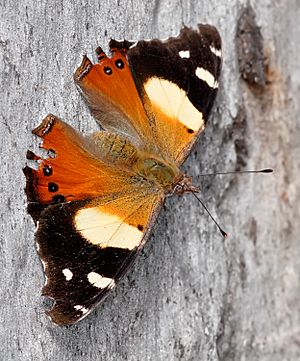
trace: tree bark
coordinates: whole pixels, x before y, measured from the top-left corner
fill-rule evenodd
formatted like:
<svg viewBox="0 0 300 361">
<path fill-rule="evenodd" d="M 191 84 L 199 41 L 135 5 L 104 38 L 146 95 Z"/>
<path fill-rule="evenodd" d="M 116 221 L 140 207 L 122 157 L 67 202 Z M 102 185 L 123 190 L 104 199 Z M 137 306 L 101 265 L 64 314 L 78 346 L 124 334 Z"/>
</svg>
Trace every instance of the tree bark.
<svg viewBox="0 0 300 361">
<path fill-rule="evenodd" d="M 279 361 L 300 359 L 300 284 L 299 280 L 300 268 L 300 193 L 299 189 L 300 167 L 300 62 L 300 4 L 298 0 L 280 1 L 251 1 L 261 33 L 263 66 L 264 85 L 253 85 L 240 71 L 241 62 L 246 61 L 236 38 L 237 24 L 247 1 L 207 1 L 167 0 L 145 1 L 48 0 L 19 2 L 1 0 L 0 53 L 1 91 L 0 133 L 1 137 L 1 280 L 0 353 L 4 360 L 107 360 L 154 361 L 167 360 L 222 360 Z M 47 113 L 54 113 L 81 131 L 88 132 L 98 129 L 73 82 L 72 75 L 84 52 L 91 56 L 98 45 L 106 46 L 110 37 L 132 39 L 159 37 L 164 38 L 176 34 L 183 24 L 194 26 L 198 23 L 208 23 L 217 26 L 223 39 L 224 58 L 220 89 L 212 116 L 196 147 L 183 167 L 201 185 L 203 201 L 230 235 L 225 241 L 199 204 L 189 195 L 168 199 L 149 240 L 130 273 L 95 311 L 80 323 L 67 327 L 54 327 L 43 313 L 47 303 L 39 296 L 43 283 L 43 272 L 34 245 L 34 224 L 27 213 L 24 190 L 25 180 L 22 172 L 27 148 L 37 147 L 30 132 Z M 239 175 L 198 177 L 201 172 L 274 167 L 274 175 Z M 251 35 L 244 45 L 256 48 L 259 42 L 251 43 Z"/>
</svg>

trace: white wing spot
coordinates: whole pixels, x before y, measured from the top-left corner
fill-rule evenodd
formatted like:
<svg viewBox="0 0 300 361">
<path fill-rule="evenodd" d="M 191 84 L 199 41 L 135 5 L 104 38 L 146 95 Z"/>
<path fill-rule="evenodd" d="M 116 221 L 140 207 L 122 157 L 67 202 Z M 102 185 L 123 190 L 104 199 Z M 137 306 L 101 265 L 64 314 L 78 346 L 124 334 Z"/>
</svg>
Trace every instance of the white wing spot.
<svg viewBox="0 0 300 361">
<path fill-rule="evenodd" d="M 75 309 L 82 312 L 82 314 L 86 314 L 89 310 L 83 306 L 81 305 L 75 305 L 74 308 Z"/>
<path fill-rule="evenodd" d="M 95 272 L 90 272 L 87 277 L 89 282 L 89 283 L 98 288 L 99 288 L 103 289 L 107 287 L 111 288 L 114 287 L 115 281 L 111 278 L 104 277 L 99 274 Z"/>
<path fill-rule="evenodd" d="M 62 272 L 64 275 L 66 279 L 66 281 L 68 281 L 72 279 L 73 275 L 74 274 L 70 271 L 71 270 L 66 268 L 62 270 Z"/>
<path fill-rule="evenodd" d="M 163 113 L 172 118 L 176 118 L 183 124 L 190 129 L 197 131 L 201 129 L 204 125 L 203 115 L 190 101 L 185 91 L 179 87 L 174 83 L 164 79 L 160 79 L 156 77 L 151 77 L 144 86 L 146 92 L 148 96 L 150 101 L 160 108 Z"/>
<path fill-rule="evenodd" d="M 197 77 L 208 84 L 212 89 L 218 88 L 218 83 L 212 74 L 208 71 L 203 68 L 199 67 L 198 66 L 195 73 Z"/>
<path fill-rule="evenodd" d="M 47 266 L 46 262 L 41 259 L 40 259 L 42 264 L 44 273 L 45 281 L 44 286 L 47 286 L 48 282 L 48 278 L 46 274 L 47 270 Z"/>
<path fill-rule="evenodd" d="M 134 42 L 129 48 L 130 49 L 135 48 L 133 47 L 137 47 L 135 46 L 139 43 L 138 42 Z"/>
<path fill-rule="evenodd" d="M 190 54 L 189 50 L 184 51 L 184 50 L 180 51 L 179 52 L 179 56 L 182 58 L 190 58 Z"/>
<path fill-rule="evenodd" d="M 211 52 L 213 53 L 218 57 L 222 57 L 222 53 L 221 49 L 219 49 L 215 48 L 212 44 L 210 47 Z"/>
</svg>

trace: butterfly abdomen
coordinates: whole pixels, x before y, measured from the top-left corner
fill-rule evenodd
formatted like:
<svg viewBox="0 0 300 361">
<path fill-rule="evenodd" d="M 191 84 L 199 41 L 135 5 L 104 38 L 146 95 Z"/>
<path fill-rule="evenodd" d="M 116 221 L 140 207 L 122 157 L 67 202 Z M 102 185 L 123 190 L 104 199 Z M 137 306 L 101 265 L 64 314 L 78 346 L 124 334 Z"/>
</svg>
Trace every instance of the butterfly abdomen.
<svg viewBox="0 0 300 361">
<path fill-rule="evenodd" d="M 116 134 L 114 134 L 104 131 L 93 134 L 93 139 L 97 148 L 97 153 L 99 153 L 100 158 L 104 159 L 107 162 L 112 163 L 116 165 L 122 165 L 127 168 L 131 168 L 132 164 L 136 163 L 138 156 L 138 152 L 137 150 L 130 141 Z"/>
</svg>

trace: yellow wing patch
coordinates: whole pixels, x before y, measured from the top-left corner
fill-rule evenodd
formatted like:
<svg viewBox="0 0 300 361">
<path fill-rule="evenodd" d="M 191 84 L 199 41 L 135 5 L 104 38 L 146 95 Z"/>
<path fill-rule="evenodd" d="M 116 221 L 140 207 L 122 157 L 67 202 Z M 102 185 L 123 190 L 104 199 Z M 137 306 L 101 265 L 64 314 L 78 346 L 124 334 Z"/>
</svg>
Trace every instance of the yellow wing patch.
<svg viewBox="0 0 300 361">
<path fill-rule="evenodd" d="M 94 207 L 92 208 L 86 208 L 79 210 L 75 216 L 75 222 L 76 228 L 84 238 L 93 244 L 103 248 L 109 247 L 124 248 L 131 250 L 137 247 L 140 243 L 144 233 L 136 227 L 123 222 L 123 219 L 117 216 L 106 213 L 99 207 Z"/>
<path fill-rule="evenodd" d="M 97 202 L 92 202 L 85 207 L 78 210 L 75 214 L 74 221 L 75 228 L 86 241 L 102 249 L 109 247 L 130 250 L 137 249 L 142 243 L 155 209 L 164 196 L 156 194 L 145 194 L 139 193 L 129 195 L 105 202 L 101 204 L 101 200 Z"/>
<path fill-rule="evenodd" d="M 204 122 L 203 115 L 189 100 L 185 91 L 179 88 L 176 84 L 164 79 L 152 77 L 144 84 L 144 88 L 150 101 L 159 107 L 165 114 L 171 118 L 175 118 L 188 128 L 193 130 L 195 132 L 204 127 Z"/>
</svg>

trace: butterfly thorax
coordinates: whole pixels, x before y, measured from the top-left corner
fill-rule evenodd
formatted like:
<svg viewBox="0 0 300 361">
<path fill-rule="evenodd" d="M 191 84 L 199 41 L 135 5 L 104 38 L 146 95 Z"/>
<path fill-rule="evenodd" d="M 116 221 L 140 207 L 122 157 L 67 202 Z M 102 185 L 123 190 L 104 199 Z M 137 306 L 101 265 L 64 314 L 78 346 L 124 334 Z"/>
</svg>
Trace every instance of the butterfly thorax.
<svg viewBox="0 0 300 361">
<path fill-rule="evenodd" d="M 111 163 L 128 171 L 133 172 L 156 186 L 163 189 L 165 193 L 172 193 L 177 183 L 181 182 L 184 177 L 177 166 L 147 151 L 142 151 L 137 148 L 127 139 L 117 134 L 110 133 L 105 131 L 94 133 L 93 138 L 94 142 L 97 147 L 97 152 L 104 161 Z"/>
<path fill-rule="evenodd" d="M 198 192 L 201 190 L 192 184 L 192 178 L 181 172 L 177 165 L 151 155 L 152 154 L 142 154 L 134 166 L 136 170 L 136 172 L 144 178 L 154 183 L 158 186 L 161 187 L 166 195 L 170 195 L 174 194 L 181 195 L 187 192 Z"/>
<path fill-rule="evenodd" d="M 135 172 L 147 180 L 150 181 L 163 188 L 166 193 L 172 192 L 177 180 L 181 178 L 181 173 L 177 166 L 157 157 L 155 157 L 148 153 L 140 153 L 137 161 L 134 165 Z"/>
</svg>

